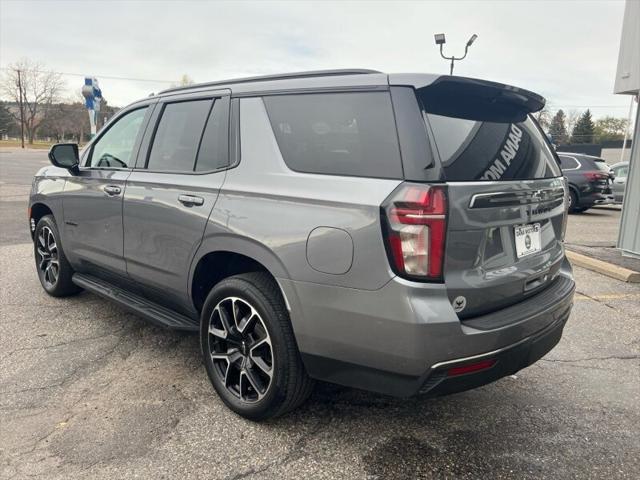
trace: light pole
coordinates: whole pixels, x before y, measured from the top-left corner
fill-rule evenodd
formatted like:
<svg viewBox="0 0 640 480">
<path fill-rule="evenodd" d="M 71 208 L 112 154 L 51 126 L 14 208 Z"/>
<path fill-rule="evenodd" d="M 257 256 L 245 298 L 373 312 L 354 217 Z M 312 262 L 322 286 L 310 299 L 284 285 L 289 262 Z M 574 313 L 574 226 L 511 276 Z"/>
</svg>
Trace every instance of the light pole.
<svg viewBox="0 0 640 480">
<path fill-rule="evenodd" d="M 440 49 L 440 53 L 443 58 L 451 61 L 450 66 L 450 75 L 453 75 L 454 63 L 457 59 L 459 61 L 464 59 L 467 55 L 469 47 L 474 43 L 478 36 L 477 34 L 473 34 L 468 41 L 465 47 L 464 55 L 461 57 L 457 57 L 453 56 L 449 57 L 444 55 L 443 50 L 443 46 L 446 42 L 444 33 L 439 34 L 434 35 L 436 45 L 439 45 Z"/>
</svg>

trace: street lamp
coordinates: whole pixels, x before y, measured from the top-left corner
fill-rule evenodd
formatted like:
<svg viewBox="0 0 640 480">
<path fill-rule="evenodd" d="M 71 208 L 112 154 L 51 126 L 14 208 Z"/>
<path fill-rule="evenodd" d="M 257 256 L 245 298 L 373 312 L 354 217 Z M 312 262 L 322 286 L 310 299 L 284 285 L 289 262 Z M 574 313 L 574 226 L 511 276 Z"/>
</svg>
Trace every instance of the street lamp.
<svg viewBox="0 0 640 480">
<path fill-rule="evenodd" d="M 443 46 L 446 42 L 445 36 L 444 32 L 439 34 L 435 34 L 434 37 L 436 45 L 439 45 L 440 49 L 440 53 L 443 58 L 451 61 L 450 66 L 450 75 L 453 75 L 454 63 L 457 59 L 459 61 L 464 59 L 467 55 L 469 47 L 474 43 L 478 36 L 477 34 L 473 34 L 469 39 L 466 44 L 464 54 L 462 57 L 457 57 L 453 56 L 449 57 L 443 54 Z"/>
</svg>

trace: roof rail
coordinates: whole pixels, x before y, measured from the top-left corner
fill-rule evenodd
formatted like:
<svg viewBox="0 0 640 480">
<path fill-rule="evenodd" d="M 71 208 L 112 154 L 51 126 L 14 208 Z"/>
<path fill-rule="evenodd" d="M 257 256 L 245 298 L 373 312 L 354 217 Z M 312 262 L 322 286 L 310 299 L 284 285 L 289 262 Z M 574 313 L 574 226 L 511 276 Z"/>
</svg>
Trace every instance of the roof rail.
<svg viewBox="0 0 640 480">
<path fill-rule="evenodd" d="M 170 88 L 159 92 L 158 94 L 206 87 L 242 83 L 256 82 L 278 80 L 318 77 L 348 75 L 373 74 L 382 72 L 376 70 L 366 69 L 336 69 L 334 70 L 322 70 L 279 74 L 239 78 L 195 84 L 184 86 Z"/>
</svg>

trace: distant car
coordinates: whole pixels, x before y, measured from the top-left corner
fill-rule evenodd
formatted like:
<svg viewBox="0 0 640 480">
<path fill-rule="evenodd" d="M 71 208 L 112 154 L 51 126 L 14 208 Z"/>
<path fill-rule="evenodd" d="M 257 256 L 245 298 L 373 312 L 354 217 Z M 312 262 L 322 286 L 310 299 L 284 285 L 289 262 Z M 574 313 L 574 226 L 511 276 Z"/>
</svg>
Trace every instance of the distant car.
<svg viewBox="0 0 640 480">
<path fill-rule="evenodd" d="M 571 213 L 581 213 L 596 205 L 613 203 L 614 199 L 611 188 L 613 177 L 611 170 L 604 159 L 583 154 L 558 152 L 563 173 L 568 181 L 570 195 L 568 208 Z"/>
<path fill-rule="evenodd" d="M 623 203 L 624 197 L 624 193 L 626 185 L 629 167 L 629 161 L 626 162 L 621 162 L 614 164 L 611 168 L 614 174 L 614 178 L 612 186 L 612 190 L 614 197 L 614 203 Z"/>
</svg>

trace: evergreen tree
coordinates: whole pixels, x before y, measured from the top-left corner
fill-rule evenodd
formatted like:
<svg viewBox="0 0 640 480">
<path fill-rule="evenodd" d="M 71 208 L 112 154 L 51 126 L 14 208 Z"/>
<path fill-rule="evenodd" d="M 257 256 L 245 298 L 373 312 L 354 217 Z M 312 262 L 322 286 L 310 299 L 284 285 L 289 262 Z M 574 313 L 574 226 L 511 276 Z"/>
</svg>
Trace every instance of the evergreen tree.
<svg viewBox="0 0 640 480">
<path fill-rule="evenodd" d="M 549 130 L 549 135 L 551 136 L 552 142 L 556 145 L 567 144 L 568 136 L 566 128 L 566 119 L 564 111 L 560 108 L 551 120 Z"/>
<path fill-rule="evenodd" d="M 4 102 L 0 102 L 0 137 L 1 139 L 4 135 L 8 135 L 18 130 L 18 125 L 6 104 Z"/>
<path fill-rule="evenodd" d="M 592 143 L 595 131 L 595 126 L 589 109 L 588 108 L 577 121 L 572 133 L 571 139 L 571 143 Z"/>
</svg>

